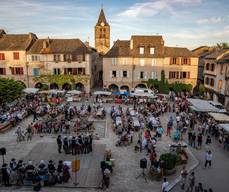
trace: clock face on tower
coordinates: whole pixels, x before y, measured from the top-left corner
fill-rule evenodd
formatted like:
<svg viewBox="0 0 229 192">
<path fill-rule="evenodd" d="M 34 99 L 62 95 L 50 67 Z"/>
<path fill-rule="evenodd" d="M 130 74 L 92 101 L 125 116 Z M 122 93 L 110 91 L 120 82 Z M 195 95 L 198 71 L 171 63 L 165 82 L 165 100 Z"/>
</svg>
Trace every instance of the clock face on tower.
<svg viewBox="0 0 229 192">
<path fill-rule="evenodd" d="M 104 22 L 101 22 L 101 26 L 104 26 Z"/>
</svg>

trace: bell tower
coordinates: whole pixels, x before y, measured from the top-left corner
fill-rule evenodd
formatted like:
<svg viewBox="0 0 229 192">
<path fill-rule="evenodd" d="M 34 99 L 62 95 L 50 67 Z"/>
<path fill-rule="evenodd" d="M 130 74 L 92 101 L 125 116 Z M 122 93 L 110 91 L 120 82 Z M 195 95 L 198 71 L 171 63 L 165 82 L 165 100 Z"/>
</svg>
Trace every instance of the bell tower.
<svg viewBox="0 0 229 192">
<path fill-rule="evenodd" d="M 99 53 L 104 54 L 106 54 L 110 48 L 110 27 L 107 21 L 106 20 L 104 12 L 102 7 L 100 12 L 98 20 L 95 26 L 95 47 Z"/>
</svg>

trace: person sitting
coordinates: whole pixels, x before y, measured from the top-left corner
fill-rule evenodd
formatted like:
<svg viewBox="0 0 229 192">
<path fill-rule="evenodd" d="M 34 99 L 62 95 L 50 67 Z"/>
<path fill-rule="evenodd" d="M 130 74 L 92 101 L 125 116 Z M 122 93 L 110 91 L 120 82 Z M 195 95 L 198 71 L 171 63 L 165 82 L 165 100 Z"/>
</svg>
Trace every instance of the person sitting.
<svg viewBox="0 0 229 192">
<path fill-rule="evenodd" d="M 64 161 L 60 160 L 57 167 L 57 181 L 58 183 L 62 183 L 63 179 L 63 162 Z"/>
<path fill-rule="evenodd" d="M 68 165 L 65 163 L 63 165 L 63 182 L 67 183 L 71 176 L 70 175 L 69 169 L 70 169 Z"/>
</svg>

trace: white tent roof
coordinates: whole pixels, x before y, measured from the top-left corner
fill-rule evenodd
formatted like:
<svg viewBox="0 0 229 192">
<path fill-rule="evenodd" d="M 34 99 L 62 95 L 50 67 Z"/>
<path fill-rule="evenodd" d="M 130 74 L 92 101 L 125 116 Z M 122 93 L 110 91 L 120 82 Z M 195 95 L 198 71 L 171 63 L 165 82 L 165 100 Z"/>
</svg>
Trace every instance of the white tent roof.
<svg viewBox="0 0 229 192">
<path fill-rule="evenodd" d="M 209 113 L 208 114 L 213 117 L 216 121 L 221 122 L 229 122 L 229 115 L 228 115 L 221 113 L 211 113 L 213 112 Z"/>
<path fill-rule="evenodd" d="M 40 90 L 37 88 L 26 88 L 22 91 L 24 92 L 30 94 L 28 93 L 33 93 L 34 94 L 38 92 Z"/>
<path fill-rule="evenodd" d="M 189 103 L 192 105 L 191 108 L 196 111 L 203 112 L 219 112 L 219 109 L 211 105 L 208 101 L 199 99 L 188 99 Z"/>
<path fill-rule="evenodd" d="M 58 90 L 53 89 L 49 90 L 45 90 L 38 92 L 41 93 L 54 94 L 60 93 L 64 93 L 66 91 L 62 90 Z"/>
<path fill-rule="evenodd" d="M 229 123 L 225 124 L 218 124 L 218 127 L 225 130 L 225 131 L 229 133 Z"/>
<path fill-rule="evenodd" d="M 107 95 L 108 96 L 112 94 L 112 92 L 106 91 L 96 91 L 95 90 L 94 95 Z"/>
<path fill-rule="evenodd" d="M 132 96 L 141 97 L 155 98 L 156 98 L 158 97 L 151 93 L 137 92 L 136 92 L 134 93 L 129 94 Z"/>
<path fill-rule="evenodd" d="M 81 91 L 75 90 L 71 90 L 66 93 L 71 94 L 73 94 L 78 95 L 82 93 Z"/>
</svg>

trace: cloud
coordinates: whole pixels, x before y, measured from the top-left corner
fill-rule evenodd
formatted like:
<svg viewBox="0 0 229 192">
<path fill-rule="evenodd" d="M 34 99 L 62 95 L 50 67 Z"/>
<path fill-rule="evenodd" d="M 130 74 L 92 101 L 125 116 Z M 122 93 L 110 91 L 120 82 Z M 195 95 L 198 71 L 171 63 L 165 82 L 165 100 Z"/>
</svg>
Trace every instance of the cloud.
<svg viewBox="0 0 229 192">
<path fill-rule="evenodd" d="M 200 19 L 196 21 L 196 23 L 201 25 L 204 24 L 216 24 L 221 23 L 225 20 L 223 18 L 219 17 L 212 17 L 210 18 Z"/>
<path fill-rule="evenodd" d="M 153 16 L 163 11 L 167 11 L 171 14 L 176 14 L 176 11 L 174 10 L 176 6 L 188 6 L 197 5 L 201 3 L 202 3 L 203 0 L 148 0 L 148 1 L 141 3 L 136 3 L 124 11 L 120 13 L 119 12 L 119 16 L 125 16 L 130 18 L 133 17 L 133 18 L 140 17 L 146 17 Z"/>
</svg>

